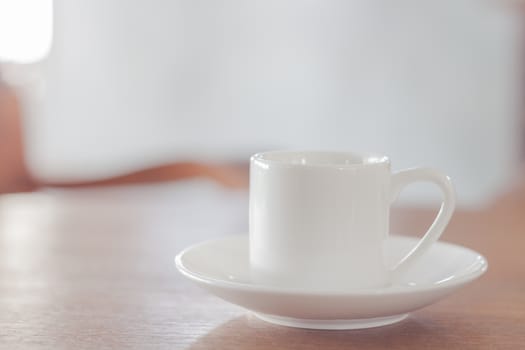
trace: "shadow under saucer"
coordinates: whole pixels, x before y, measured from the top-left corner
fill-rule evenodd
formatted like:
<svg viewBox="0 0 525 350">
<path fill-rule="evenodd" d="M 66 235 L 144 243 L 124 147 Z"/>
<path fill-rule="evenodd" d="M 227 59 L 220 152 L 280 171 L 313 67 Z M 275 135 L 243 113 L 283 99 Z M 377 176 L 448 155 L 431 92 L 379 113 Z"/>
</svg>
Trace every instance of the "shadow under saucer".
<svg viewBox="0 0 525 350">
<path fill-rule="evenodd" d="M 483 338 L 483 329 L 476 329 L 466 323 L 461 317 L 452 322 L 447 314 L 439 315 L 423 312 L 416 315 L 411 315 L 406 319 L 396 324 L 375 328 L 355 330 L 315 330 L 294 328 L 274 325 L 260 320 L 252 314 L 247 314 L 230 320 L 220 325 L 193 343 L 188 349 L 248 348 L 253 349 L 278 349 L 282 348 L 291 349 L 388 349 L 416 348 L 445 348 L 449 349 L 464 348 L 461 344 L 468 347 L 469 340 Z M 464 338 L 466 333 L 473 333 L 468 337 Z"/>
</svg>

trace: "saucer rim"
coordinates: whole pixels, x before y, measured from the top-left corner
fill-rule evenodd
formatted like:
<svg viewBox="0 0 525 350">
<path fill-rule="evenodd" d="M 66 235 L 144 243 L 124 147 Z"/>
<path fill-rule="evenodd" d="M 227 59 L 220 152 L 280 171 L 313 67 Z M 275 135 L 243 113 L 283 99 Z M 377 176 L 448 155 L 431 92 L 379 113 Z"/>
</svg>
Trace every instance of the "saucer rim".
<svg viewBox="0 0 525 350">
<path fill-rule="evenodd" d="M 214 278 L 192 271 L 185 266 L 182 261 L 183 256 L 192 250 L 201 246 L 224 240 L 233 239 L 249 239 L 248 234 L 236 234 L 221 237 L 190 245 L 175 256 L 175 265 L 178 271 L 188 278 L 196 282 L 205 284 L 214 287 L 218 287 L 231 290 L 241 290 L 249 292 L 296 295 L 319 296 L 342 296 L 399 295 L 424 292 L 450 288 L 466 284 L 478 278 L 486 272 L 488 268 L 488 262 L 486 258 L 478 252 L 464 246 L 440 240 L 436 244 L 460 248 L 476 255 L 476 261 L 473 265 L 479 265 L 477 269 L 460 276 L 445 280 L 441 282 L 427 284 L 420 286 L 400 285 L 396 285 L 347 291 L 341 290 L 307 290 L 296 288 L 283 287 L 260 284 L 246 283 Z M 417 238 L 401 235 L 390 235 L 397 238 L 418 240 Z"/>
</svg>

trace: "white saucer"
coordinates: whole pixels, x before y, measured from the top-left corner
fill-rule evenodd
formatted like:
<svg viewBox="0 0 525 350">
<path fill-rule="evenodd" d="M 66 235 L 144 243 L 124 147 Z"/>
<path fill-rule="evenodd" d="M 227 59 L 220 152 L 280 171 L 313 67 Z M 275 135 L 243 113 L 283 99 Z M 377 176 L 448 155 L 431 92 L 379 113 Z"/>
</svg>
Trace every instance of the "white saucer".
<svg viewBox="0 0 525 350">
<path fill-rule="evenodd" d="M 225 300 L 243 307 L 254 312 L 257 317 L 268 322 L 293 327 L 317 329 L 355 329 L 381 326 L 398 322 L 407 317 L 410 312 L 433 303 L 455 291 L 483 274 L 487 268 L 487 261 L 483 256 L 469 249 L 456 245 L 440 242 L 433 245 L 429 251 L 416 266 L 410 269 L 398 284 L 383 288 L 344 292 L 310 292 L 306 290 L 287 289 L 257 284 L 250 280 L 247 235 L 237 235 L 210 241 L 189 247 L 175 258 L 176 266 L 181 273 L 204 289 Z M 392 235 L 387 244 L 388 261 L 396 262 L 417 243 L 417 239 Z"/>
</svg>

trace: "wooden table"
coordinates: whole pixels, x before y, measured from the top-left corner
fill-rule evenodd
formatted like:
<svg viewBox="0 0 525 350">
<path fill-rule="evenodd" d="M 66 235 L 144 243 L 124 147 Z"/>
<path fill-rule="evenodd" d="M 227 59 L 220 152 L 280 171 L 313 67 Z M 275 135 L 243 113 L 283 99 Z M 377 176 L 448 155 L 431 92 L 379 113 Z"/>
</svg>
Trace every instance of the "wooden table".
<svg viewBox="0 0 525 350">
<path fill-rule="evenodd" d="M 231 193 L 211 185 L 188 186 L 168 184 L 157 186 L 27 194 L 0 197 L 0 349 L 31 349 L 35 348 L 74 349 L 132 348 L 141 349 L 274 349 L 278 348 L 295 349 L 525 349 L 525 200 L 523 195 L 510 195 L 485 210 L 457 212 L 443 239 L 468 246 L 484 254 L 489 260 L 489 271 L 482 278 L 458 293 L 436 304 L 414 313 L 405 322 L 381 328 L 355 331 L 316 331 L 287 328 L 267 324 L 254 318 L 241 309 L 208 295 L 182 278 L 174 269 L 174 254 L 191 243 L 246 229 L 246 194 L 239 192 Z M 395 213 L 392 227 L 398 232 L 413 234 L 423 231 L 434 213 L 426 210 L 400 210 Z"/>
</svg>

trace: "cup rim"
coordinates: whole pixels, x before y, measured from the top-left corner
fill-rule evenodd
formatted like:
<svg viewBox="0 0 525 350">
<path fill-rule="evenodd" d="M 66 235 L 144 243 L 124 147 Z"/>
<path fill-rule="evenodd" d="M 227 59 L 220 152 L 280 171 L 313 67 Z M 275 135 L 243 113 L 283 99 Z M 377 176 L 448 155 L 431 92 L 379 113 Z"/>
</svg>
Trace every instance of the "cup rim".
<svg viewBox="0 0 525 350">
<path fill-rule="evenodd" d="M 346 169 L 367 167 L 372 166 L 390 166 L 390 161 L 388 157 L 379 153 L 344 151 L 316 150 L 274 150 L 270 151 L 258 152 L 251 156 L 250 161 L 262 165 L 266 165 L 290 167 L 313 167 L 336 168 Z M 289 156 L 311 155 L 325 155 L 334 157 L 359 159 L 355 162 L 305 162 L 294 161 L 290 159 L 286 160 L 280 159 L 276 159 L 275 156 L 285 155 L 291 155 Z"/>
</svg>

